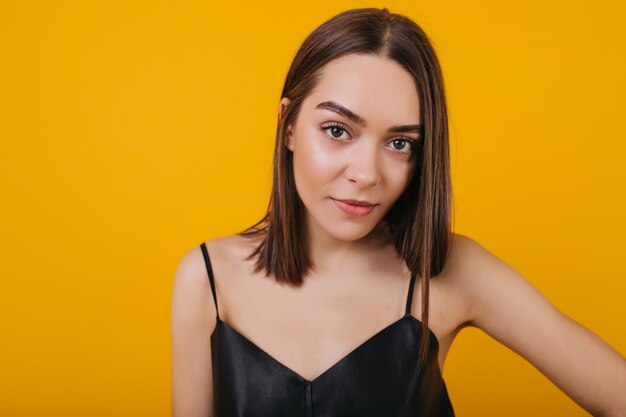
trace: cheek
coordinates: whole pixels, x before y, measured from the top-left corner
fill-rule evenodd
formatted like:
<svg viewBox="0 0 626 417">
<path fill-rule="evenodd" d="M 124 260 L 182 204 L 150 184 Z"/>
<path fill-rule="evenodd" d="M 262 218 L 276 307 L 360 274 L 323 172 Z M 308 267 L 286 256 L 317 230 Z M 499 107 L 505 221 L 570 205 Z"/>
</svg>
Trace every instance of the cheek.
<svg viewBox="0 0 626 417">
<path fill-rule="evenodd" d="M 408 186 L 414 173 L 414 165 L 406 164 L 399 164 L 398 161 L 392 161 L 387 170 L 386 178 L 388 179 L 389 189 L 393 199 L 396 200 L 405 190 Z"/>
<path fill-rule="evenodd" d="M 335 177 L 339 171 L 337 164 L 339 159 L 337 153 L 332 150 L 330 146 L 324 142 L 324 138 L 320 137 L 321 133 L 311 132 L 306 132 L 298 137 L 293 156 L 294 166 L 294 172 L 296 183 L 299 193 L 304 194 L 313 191 L 318 191 L 331 181 Z"/>
</svg>

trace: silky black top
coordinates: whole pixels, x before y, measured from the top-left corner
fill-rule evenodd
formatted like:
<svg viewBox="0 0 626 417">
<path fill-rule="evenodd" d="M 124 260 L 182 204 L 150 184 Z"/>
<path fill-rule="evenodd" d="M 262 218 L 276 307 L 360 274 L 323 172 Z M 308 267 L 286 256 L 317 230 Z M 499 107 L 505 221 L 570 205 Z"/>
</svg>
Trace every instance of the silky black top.
<svg viewBox="0 0 626 417">
<path fill-rule="evenodd" d="M 398 417 L 402 416 L 423 417 L 455 417 L 438 364 L 439 343 L 434 333 L 429 331 L 429 354 L 427 362 L 422 369 L 418 369 L 418 356 L 422 323 L 410 314 L 415 275 L 411 277 L 404 316 L 372 336 L 314 379 L 308 380 L 281 363 L 225 322 L 220 319 L 211 262 L 204 241 L 201 245 L 217 313 L 217 323 L 211 335 L 211 352 L 215 417 Z"/>
</svg>

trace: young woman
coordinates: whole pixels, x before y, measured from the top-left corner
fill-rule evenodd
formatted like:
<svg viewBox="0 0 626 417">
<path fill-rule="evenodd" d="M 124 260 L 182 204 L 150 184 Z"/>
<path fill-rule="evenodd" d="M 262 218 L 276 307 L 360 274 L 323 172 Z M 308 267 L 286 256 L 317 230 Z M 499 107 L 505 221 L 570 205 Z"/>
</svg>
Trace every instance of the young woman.
<svg viewBox="0 0 626 417">
<path fill-rule="evenodd" d="M 626 360 L 601 339 L 554 308 L 527 280 L 472 239 L 451 232 L 451 191 L 446 104 L 442 76 L 436 55 L 426 35 L 412 20 L 382 9 L 347 10 L 321 25 L 304 41 L 289 69 L 279 106 L 271 200 L 265 218 L 244 232 L 203 243 L 184 256 L 176 272 L 172 302 L 173 416 L 272 416 L 454 416 L 453 409 L 441 374 L 445 359 L 456 334 L 466 326 L 476 326 L 532 363 L 577 403 L 595 416 L 626 416 Z"/>
</svg>

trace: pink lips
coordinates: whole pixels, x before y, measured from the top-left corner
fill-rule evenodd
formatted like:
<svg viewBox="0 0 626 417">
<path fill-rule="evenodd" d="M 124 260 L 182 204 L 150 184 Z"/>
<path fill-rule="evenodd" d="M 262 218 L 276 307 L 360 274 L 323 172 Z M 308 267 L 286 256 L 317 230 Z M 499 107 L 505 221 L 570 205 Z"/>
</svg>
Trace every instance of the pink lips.
<svg viewBox="0 0 626 417">
<path fill-rule="evenodd" d="M 347 214 L 353 216 L 357 217 L 364 216 L 372 212 L 376 204 L 373 204 L 366 201 L 350 200 L 337 200 L 331 198 L 334 203 L 343 211 Z"/>
</svg>

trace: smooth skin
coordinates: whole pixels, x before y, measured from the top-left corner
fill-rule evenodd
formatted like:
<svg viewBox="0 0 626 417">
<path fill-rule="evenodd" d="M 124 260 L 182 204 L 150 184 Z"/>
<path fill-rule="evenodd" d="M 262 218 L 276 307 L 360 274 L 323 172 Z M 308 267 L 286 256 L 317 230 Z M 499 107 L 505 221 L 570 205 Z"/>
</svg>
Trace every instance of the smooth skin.
<svg viewBox="0 0 626 417">
<path fill-rule="evenodd" d="M 294 155 L 294 172 L 297 190 L 306 207 L 311 256 L 316 269 L 306 277 L 303 287 L 293 289 L 253 272 L 253 262 L 244 260 L 257 243 L 233 234 L 206 242 L 213 266 L 220 318 L 282 363 L 310 381 L 377 332 L 402 317 L 411 273 L 395 252 L 392 240 L 380 226 L 380 221 L 406 187 L 416 165 L 409 143 L 420 139 L 417 133 L 388 132 L 390 126 L 419 124 L 420 105 L 414 81 L 402 67 L 387 58 L 352 54 L 337 59 L 324 66 L 319 84 L 304 101 L 298 118 L 288 130 L 287 147 Z M 519 273 L 469 237 L 455 233 L 450 256 L 442 273 L 431 280 L 429 326 L 440 342 L 439 363 L 441 369 L 454 338 L 463 327 L 475 326 L 529 361 L 585 410 L 595 416 L 610 417 L 626 416 L 626 360 L 599 337 L 559 311 Z M 174 278 L 171 311 L 172 359 L 172 404 L 174 417 L 204 417 L 214 415 L 210 337 L 216 324 L 216 312 L 201 251 L 196 247 L 182 257 Z M 359 199 L 378 204 L 372 212 L 362 217 L 348 216 L 331 199 Z M 337 103 L 364 119 L 359 123 L 319 103 Z M 420 283 L 417 279 L 411 314 L 421 320 Z M 279 118 L 291 102 L 284 97 L 279 104 Z"/>
</svg>

